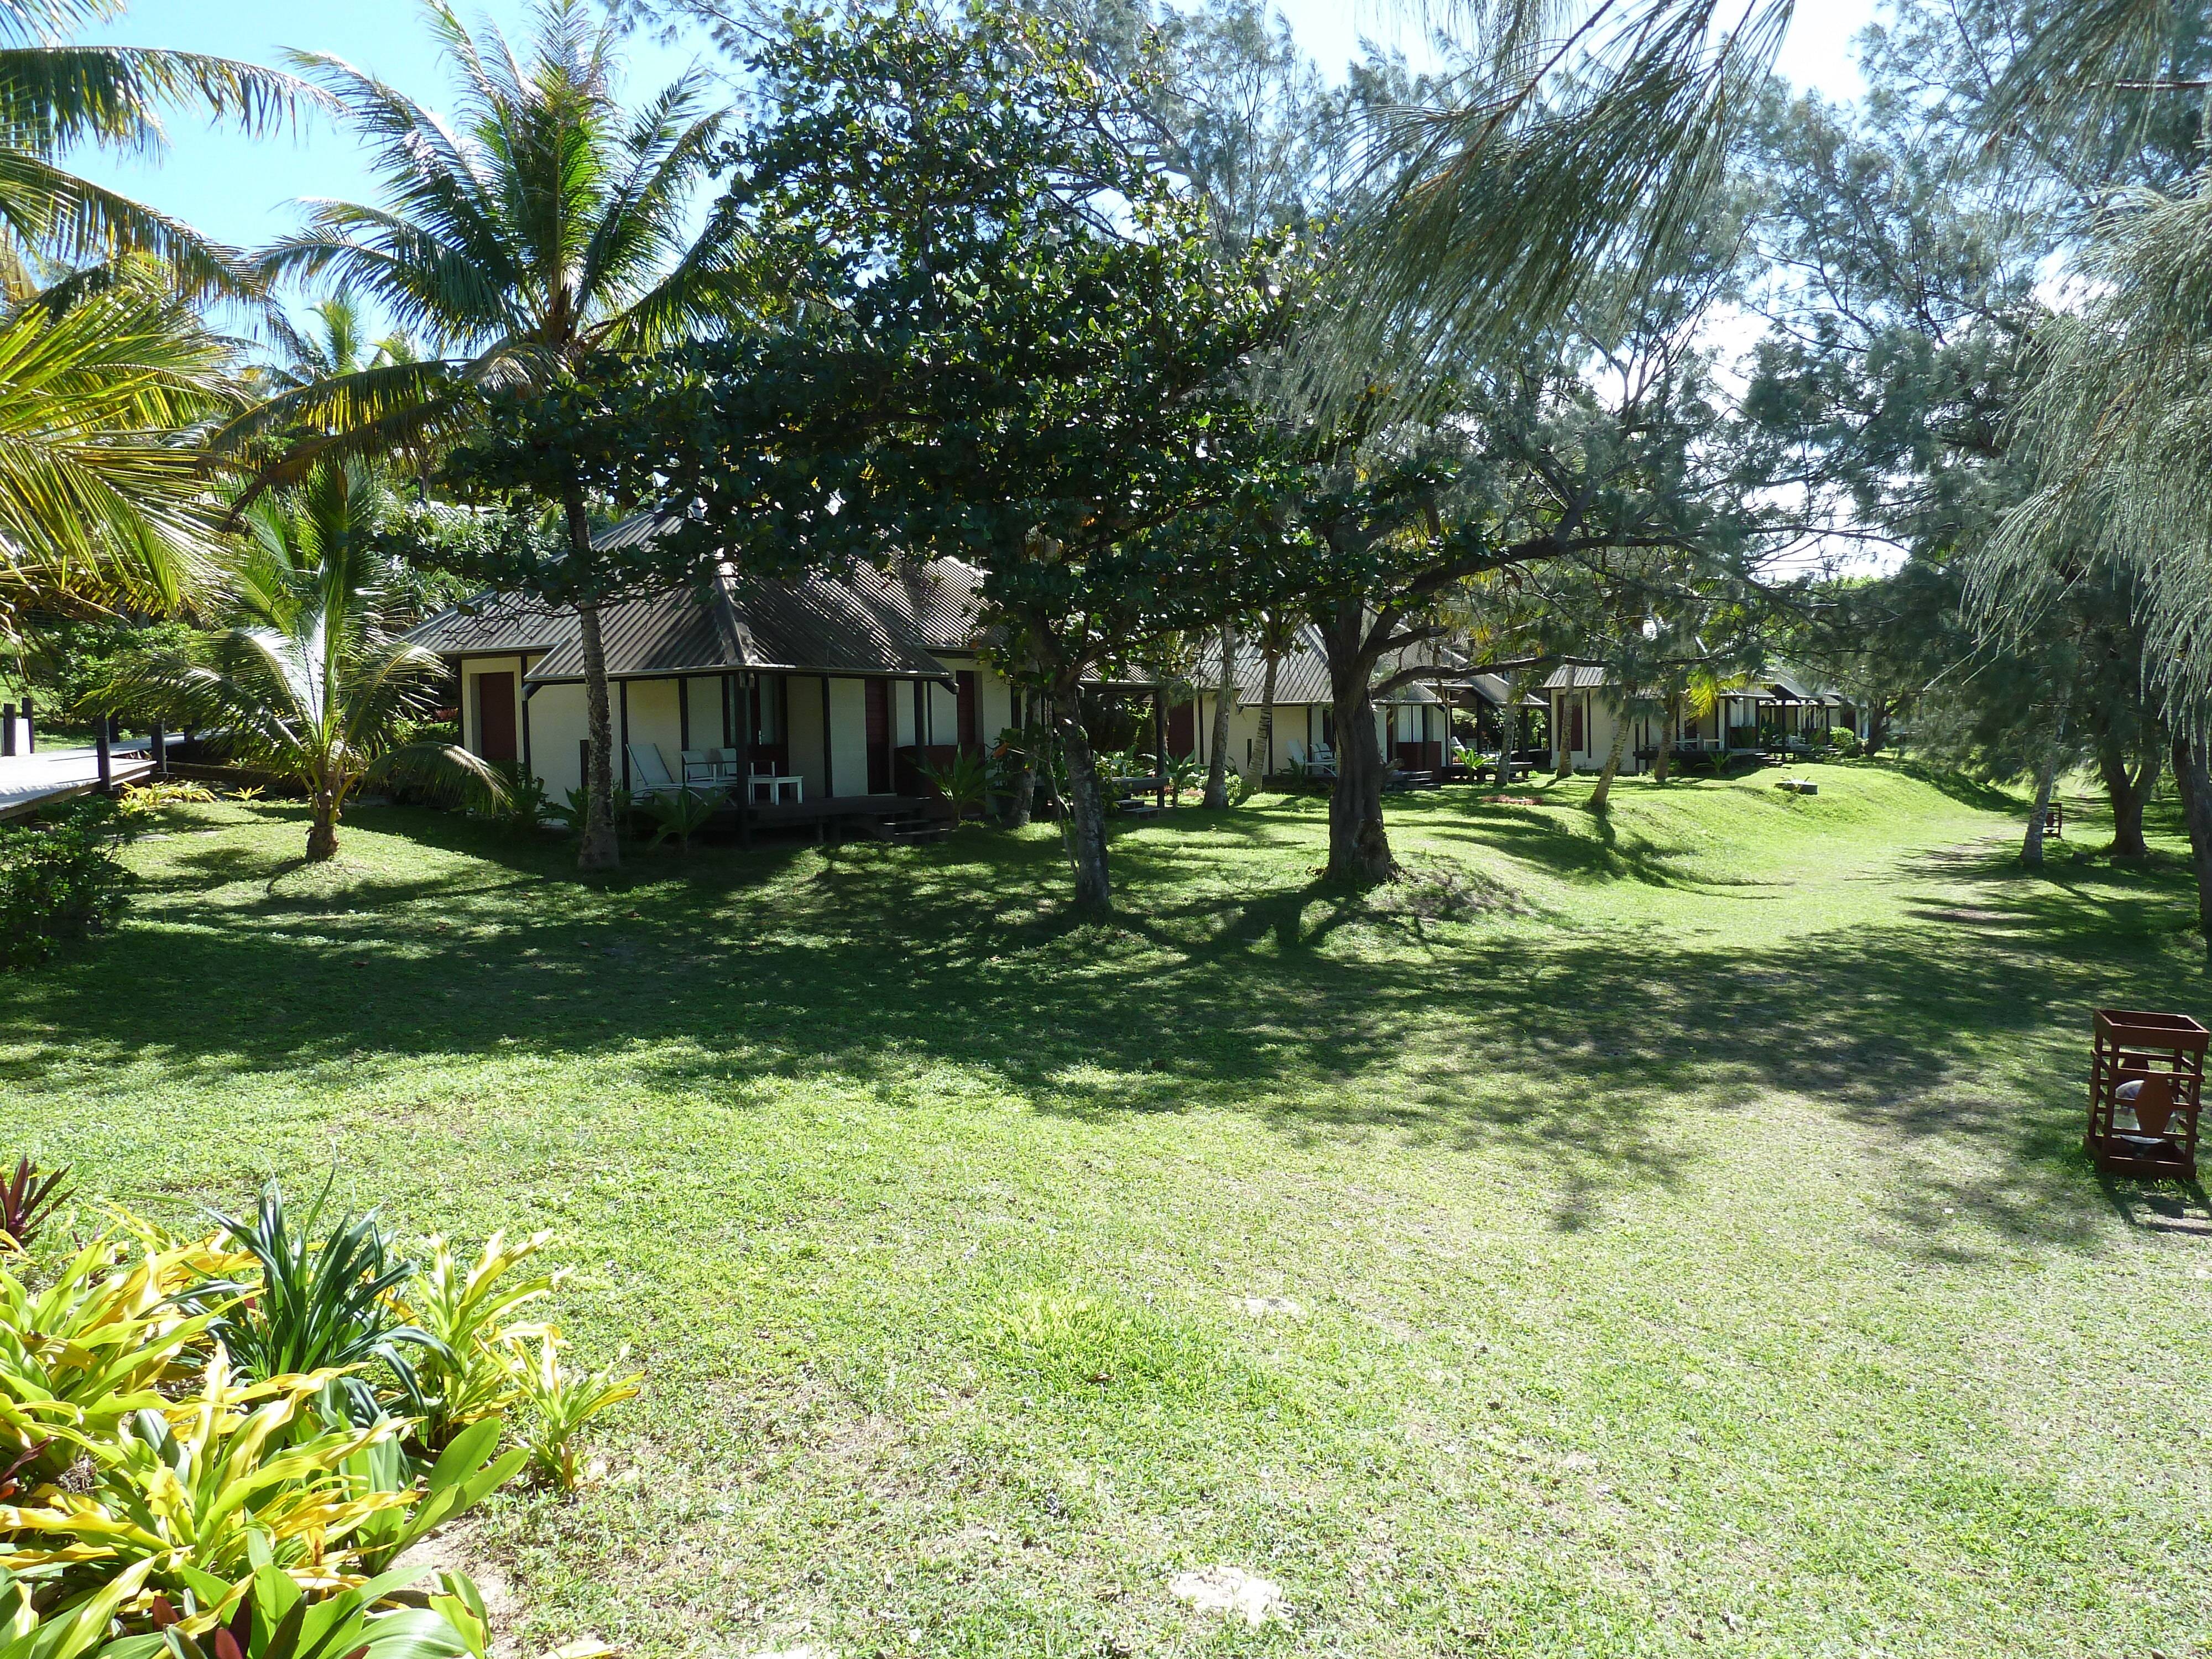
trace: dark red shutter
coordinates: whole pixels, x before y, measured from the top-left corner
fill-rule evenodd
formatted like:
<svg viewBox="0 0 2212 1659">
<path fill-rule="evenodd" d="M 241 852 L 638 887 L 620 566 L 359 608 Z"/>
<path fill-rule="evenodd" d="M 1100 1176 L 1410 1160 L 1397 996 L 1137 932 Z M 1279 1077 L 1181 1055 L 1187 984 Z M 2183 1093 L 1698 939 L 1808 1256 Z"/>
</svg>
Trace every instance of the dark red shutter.
<svg viewBox="0 0 2212 1659">
<path fill-rule="evenodd" d="M 866 681 L 865 708 L 867 766 L 867 792 L 872 794 L 889 793 L 891 787 L 892 749 L 890 683 L 878 678 Z"/>
<path fill-rule="evenodd" d="M 980 747 L 979 710 L 976 674 L 971 671 L 958 671 L 956 675 L 957 689 L 957 740 L 961 747 L 972 750 Z"/>
<path fill-rule="evenodd" d="M 514 697 L 514 676 L 510 672 L 481 674 L 477 678 L 478 754 L 488 762 L 514 762 L 519 756 Z"/>
</svg>

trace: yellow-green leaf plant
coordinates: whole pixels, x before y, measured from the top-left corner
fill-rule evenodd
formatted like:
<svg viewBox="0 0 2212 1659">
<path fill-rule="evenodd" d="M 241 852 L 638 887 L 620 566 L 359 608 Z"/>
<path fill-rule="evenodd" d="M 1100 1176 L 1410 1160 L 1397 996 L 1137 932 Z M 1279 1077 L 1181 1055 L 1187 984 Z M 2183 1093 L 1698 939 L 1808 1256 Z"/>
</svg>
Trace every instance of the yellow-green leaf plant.
<svg viewBox="0 0 2212 1659">
<path fill-rule="evenodd" d="M 506 1413 L 522 1388 L 515 1344 L 542 1336 L 549 1327 L 510 1322 L 517 1310 L 547 1296 L 568 1276 L 565 1268 L 520 1279 L 508 1277 L 514 1269 L 546 1248 L 553 1234 L 542 1231 L 510 1243 L 502 1230 L 486 1241 L 474 1264 L 464 1269 L 447 1239 L 435 1236 L 422 1243 L 429 1265 L 405 1289 L 401 1310 L 410 1322 L 439 1340 L 445 1352 L 425 1354 L 416 1367 L 427 1411 L 419 1435 L 431 1449 L 442 1449 L 466 1427 Z"/>
<path fill-rule="evenodd" d="M 638 1394 L 643 1374 L 615 1375 L 629 1354 L 627 1346 L 617 1353 L 614 1368 L 590 1373 L 570 1371 L 560 1363 L 558 1350 L 564 1344 L 557 1331 L 549 1328 L 538 1337 L 536 1355 L 523 1356 L 520 1373 L 530 1414 L 521 1429 L 521 1437 L 529 1452 L 533 1473 L 563 1491 L 574 1490 L 579 1480 L 577 1437 L 587 1420 Z"/>
</svg>

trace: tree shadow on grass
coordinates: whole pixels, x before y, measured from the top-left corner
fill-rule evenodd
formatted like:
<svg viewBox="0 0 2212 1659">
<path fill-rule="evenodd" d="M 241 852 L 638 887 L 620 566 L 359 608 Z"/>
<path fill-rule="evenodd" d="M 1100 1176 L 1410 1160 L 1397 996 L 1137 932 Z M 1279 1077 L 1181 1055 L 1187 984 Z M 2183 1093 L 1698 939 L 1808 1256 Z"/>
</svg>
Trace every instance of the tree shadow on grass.
<svg viewBox="0 0 2212 1659">
<path fill-rule="evenodd" d="M 423 844 L 491 860 L 409 878 L 372 870 L 356 890 L 310 905 L 266 894 L 216 906 L 190 902 L 194 882 L 236 885 L 271 862 L 266 848 L 191 848 L 172 860 L 166 904 L 52 974 L 26 982 L 7 1017 L 16 1046 L 0 1073 L 25 1101 L 54 1088 L 46 1061 L 59 1050 L 208 1088 L 228 1070 L 283 1072 L 358 1053 L 404 1057 L 520 1048 L 583 1061 L 617 1051 L 636 1078 L 744 1108 L 765 1075 L 827 1071 L 891 1100 L 930 1062 L 975 1067 L 1036 1111 L 1109 1124 L 1123 1113 L 1241 1112 L 1293 1142 L 1337 1145 L 1376 1133 L 1483 1155 L 1556 1189 L 1560 1227 L 1597 1225 L 1608 1194 L 1680 1186 L 1692 1164 L 1776 1131 L 1778 1095 L 1800 1097 L 1913 1161 L 1920 1196 L 1890 1218 L 1903 1237 L 1940 1254 L 1946 1206 L 2021 1241 L 2080 1247 L 2111 1213 L 2072 1143 L 2090 1008 L 2176 994 L 2154 892 L 2134 925 L 2119 926 L 2095 889 L 1996 879 L 1976 856 L 1923 855 L 1907 872 L 1930 896 L 1896 923 L 1835 929 L 1764 950 L 1713 949 L 1655 933 L 1633 943 L 1535 928 L 1510 934 L 1380 914 L 1366 894 L 1314 881 L 1274 886 L 1196 839 L 1125 860 L 1127 915 L 1097 927 L 1060 908 L 1066 874 L 1055 838 L 991 836 L 910 850 L 862 843 L 830 852 L 694 853 L 604 884 L 573 880 L 563 848 L 507 842 L 484 826 L 428 814 L 394 821 Z"/>
</svg>

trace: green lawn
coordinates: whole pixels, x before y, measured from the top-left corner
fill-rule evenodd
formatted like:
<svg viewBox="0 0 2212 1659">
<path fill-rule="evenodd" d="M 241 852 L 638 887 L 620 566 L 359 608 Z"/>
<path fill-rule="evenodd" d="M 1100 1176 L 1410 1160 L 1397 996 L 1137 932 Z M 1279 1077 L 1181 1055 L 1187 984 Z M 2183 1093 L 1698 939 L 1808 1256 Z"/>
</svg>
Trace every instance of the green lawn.
<svg viewBox="0 0 2212 1659">
<path fill-rule="evenodd" d="M 337 1155 L 342 1193 L 416 1231 L 554 1226 L 577 1267 L 566 1322 L 585 1344 L 632 1344 L 650 1384 L 605 1437 L 606 1477 L 577 1498 L 504 1501 L 466 1545 L 514 1583 L 529 1650 L 592 1631 L 638 1654 L 741 1655 L 805 1644 L 843 1655 L 1361 1654 L 2170 1655 L 2203 1650 L 2212 1609 L 2203 1436 L 2212 1415 L 2203 1196 L 2101 1182 L 2078 1152 L 2089 1009 L 2106 1002 L 2208 1012 L 2203 955 L 2170 823 L 2147 871 L 2079 856 L 2103 839 L 2086 799 L 2046 878 L 2018 873 L 2012 799 L 1875 766 L 1836 766 L 1808 800 L 1753 782 L 1624 783 L 1608 825 L 1578 809 L 1587 782 L 1536 786 L 1543 805 L 1480 805 L 1463 790 L 1391 801 L 1395 836 L 1419 879 L 1364 897 L 1321 886 L 1322 803 L 1275 799 L 1118 836 L 1119 924 L 1071 925 L 1055 835 L 966 831 L 939 848 L 641 855 L 615 887 L 580 885 L 558 842 L 526 847 L 453 817 L 364 810 L 333 868 L 301 869 L 300 818 L 286 808 L 191 808 L 131 854 L 149 880 L 121 933 L 9 988 L 0 1044 L 13 1142 L 80 1166 L 88 1188 L 179 1220 L 275 1171 L 305 1185 Z M 1192 1615 L 1165 1593 L 1171 1574 L 1222 1561 L 1279 1582 L 1291 1621 L 1254 1632 Z"/>
</svg>

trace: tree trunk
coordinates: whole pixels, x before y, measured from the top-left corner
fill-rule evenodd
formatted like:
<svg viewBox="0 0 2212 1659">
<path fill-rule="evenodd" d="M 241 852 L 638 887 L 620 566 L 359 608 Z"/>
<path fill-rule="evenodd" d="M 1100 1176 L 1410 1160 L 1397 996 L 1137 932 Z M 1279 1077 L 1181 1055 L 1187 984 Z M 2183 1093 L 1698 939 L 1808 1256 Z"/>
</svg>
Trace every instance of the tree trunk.
<svg viewBox="0 0 2212 1659">
<path fill-rule="evenodd" d="M 1516 750 L 1521 715 L 1520 698 L 1522 694 L 1518 679 L 1509 680 L 1506 705 L 1501 711 L 1500 750 L 1496 781 L 1501 790 L 1510 785 L 1514 756 Z"/>
<path fill-rule="evenodd" d="M 2161 768 L 2160 750 L 2154 745 L 2148 747 L 2134 775 L 2130 775 L 2124 750 L 2117 745 L 2100 746 L 2098 759 L 2100 779 L 2112 801 L 2114 829 L 2111 854 L 2116 857 L 2141 858 L 2148 855 L 2142 825 L 2145 805 L 2155 787 Z"/>
<path fill-rule="evenodd" d="M 1261 709 L 1259 726 L 1259 736 L 1264 777 L 1272 780 L 1277 769 L 1273 748 L 1275 698 L 1278 678 L 1279 654 L 1270 650 L 1265 659 Z"/>
<path fill-rule="evenodd" d="M 1221 638 L 1222 687 L 1217 699 L 1212 724 L 1212 748 L 1203 805 L 1208 809 L 1224 810 L 1229 805 L 1226 775 L 1230 724 L 1229 713 L 1233 690 L 1235 636 L 1233 629 L 1224 627 Z"/>
<path fill-rule="evenodd" d="M 335 857 L 337 850 L 337 814 L 336 797 L 333 790 L 317 783 L 312 799 L 313 815 L 305 857 L 309 863 L 326 861 Z"/>
<path fill-rule="evenodd" d="M 1056 687 L 1054 701 L 1055 730 L 1060 738 L 1068 784 L 1067 808 L 1075 884 L 1075 904 L 1079 909 L 1103 913 L 1111 909 L 1104 805 L 1093 750 L 1080 718 L 1080 681 Z"/>
<path fill-rule="evenodd" d="M 1662 785 L 1667 781 L 1674 732 L 1676 727 L 1680 698 L 1671 695 L 1666 699 L 1662 727 L 1655 750 L 1653 775 L 1656 782 Z"/>
<path fill-rule="evenodd" d="M 2038 773 L 2036 793 L 2023 841 L 2021 863 L 2031 869 L 2041 869 L 2045 861 L 2045 836 L 2049 808 L 2053 795 L 2060 749 L 2056 739 L 2050 745 Z"/>
<path fill-rule="evenodd" d="M 1886 705 L 1878 702 L 1869 713 L 1866 751 L 1870 757 L 1887 745 L 1890 719 L 1889 712 Z"/>
<path fill-rule="evenodd" d="M 2208 951 L 2212 953 L 2212 775 L 2209 775 L 2205 747 L 2177 738 L 2172 745 L 2172 763 L 2191 844 L 2191 861 L 2198 888 L 2199 928 L 2205 934 Z"/>
<path fill-rule="evenodd" d="M 613 819 L 613 732 L 599 606 L 595 601 L 578 604 L 586 704 L 588 751 L 586 817 L 579 850 L 578 868 L 587 871 L 611 870 L 620 865 L 619 844 Z M 580 485 L 571 484 L 564 500 L 571 554 L 580 568 L 586 567 L 591 557 L 590 532 L 584 494 Z"/>
<path fill-rule="evenodd" d="M 1370 626 L 1364 605 L 1346 603 L 1327 622 L 1323 629 L 1331 676 L 1337 777 L 1331 793 L 1328 878 L 1369 885 L 1392 879 L 1397 868 L 1390 848 L 1382 807 L 1385 769 L 1376 727 L 1371 688 L 1375 655 L 1364 647 Z"/>
<path fill-rule="evenodd" d="M 1589 809 L 1595 813 L 1607 810 L 1610 789 L 1617 774 L 1624 752 L 1630 726 L 1625 711 L 1616 715 L 1615 732 L 1596 787 L 1587 805 Z"/>
<path fill-rule="evenodd" d="M 1021 733 L 1021 740 L 1026 746 L 1023 752 L 1024 763 L 1015 779 L 1007 817 L 1008 827 L 1019 829 L 1029 825 L 1033 814 L 1036 776 L 1038 760 L 1025 726 Z"/>
</svg>

